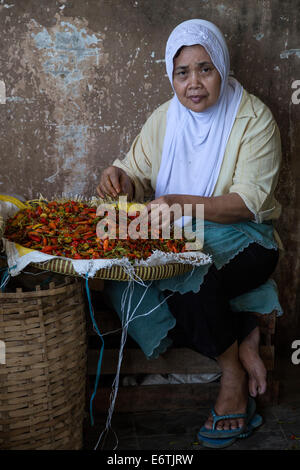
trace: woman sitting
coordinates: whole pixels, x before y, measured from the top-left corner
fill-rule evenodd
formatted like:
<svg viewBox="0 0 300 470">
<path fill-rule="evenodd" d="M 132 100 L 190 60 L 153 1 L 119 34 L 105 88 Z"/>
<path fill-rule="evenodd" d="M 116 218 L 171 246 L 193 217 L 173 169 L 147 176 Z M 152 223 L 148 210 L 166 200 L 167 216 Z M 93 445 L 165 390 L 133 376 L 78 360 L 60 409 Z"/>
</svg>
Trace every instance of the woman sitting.
<svg viewBox="0 0 300 470">
<path fill-rule="evenodd" d="M 253 414 L 249 409 L 248 393 L 253 397 L 266 392 L 266 371 L 259 354 L 259 331 L 255 316 L 246 312 L 232 312 L 231 300 L 265 283 L 273 272 L 278 260 L 278 239 L 268 243 L 268 235 L 275 233 L 271 222 L 280 216 L 280 206 L 274 196 L 281 159 L 281 148 L 279 131 L 270 110 L 256 97 L 248 93 L 237 80 L 229 75 L 230 66 L 229 53 L 223 35 L 215 25 L 203 20 L 188 20 L 177 26 L 170 35 L 166 47 L 166 67 L 168 76 L 174 91 L 174 97 L 155 111 L 146 122 L 124 160 L 115 160 L 112 165 L 102 172 L 97 190 L 99 195 L 117 197 L 119 193 L 127 194 L 129 198 L 142 201 L 155 191 L 155 198 L 147 206 L 149 215 L 160 217 L 153 204 L 182 205 L 191 203 L 195 217 L 197 204 L 203 204 L 207 233 L 212 230 L 221 247 L 228 244 L 228 233 L 232 233 L 228 258 L 211 265 L 203 280 L 198 292 L 173 293 L 168 300 L 168 306 L 176 321 L 175 327 L 168 332 L 176 345 L 189 347 L 217 361 L 222 370 L 221 386 L 214 409 L 199 433 L 199 438 L 209 446 L 212 440 L 219 446 L 231 443 L 233 438 L 242 437 Z M 223 248 L 214 253 L 208 234 L 208 250 L 219 259 Z M 237 230 L 240 237 L 238 241 L 235 236 Z"/>
</svg>

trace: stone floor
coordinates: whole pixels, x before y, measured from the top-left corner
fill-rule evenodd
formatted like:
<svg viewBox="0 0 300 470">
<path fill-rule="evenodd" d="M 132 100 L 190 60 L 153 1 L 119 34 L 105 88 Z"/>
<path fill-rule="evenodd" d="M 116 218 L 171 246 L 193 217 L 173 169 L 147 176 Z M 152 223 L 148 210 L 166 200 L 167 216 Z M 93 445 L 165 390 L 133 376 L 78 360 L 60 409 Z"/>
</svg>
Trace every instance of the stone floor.
<svg viewBox="0 0 300 470">
<path fill-rule="evenodd" d="M 114 413 L 112 419 L 112 428 L 117 436 L 118 442 L 116 450 L 190 450 L 194 451 L 207 450 L 196 440 L 197 431 L 205 420 L 209 409 L 212 403 L 204 403 L 202 408 L 196 410 L 183 408 L 177 411 L 159 411 L 131 413 Z M 287 357 L 277 362 L 277 374 L 281 382 L 279 403 L 275 405 L 262 405 L 257 409 L 263 417 L 264 424 L 246 439 L 238 439 L 233 445 L 226 449 L 235 450 L 300 450 L 300 365 L 296 366 L 291 363 L 290 358 Z M 95 419 L 95 425 L 93 429 L 88 423 L 85 427 L 85 449 L 90 450 L 96 447 L 99 436 L 105 425 L 107 415 L 97 415 Z M 117 440 L 111 430 L 102 449 L 107 450 L 113 450 Z M 96 448 L 101 451 L 101 445 Z"/>
</svg>

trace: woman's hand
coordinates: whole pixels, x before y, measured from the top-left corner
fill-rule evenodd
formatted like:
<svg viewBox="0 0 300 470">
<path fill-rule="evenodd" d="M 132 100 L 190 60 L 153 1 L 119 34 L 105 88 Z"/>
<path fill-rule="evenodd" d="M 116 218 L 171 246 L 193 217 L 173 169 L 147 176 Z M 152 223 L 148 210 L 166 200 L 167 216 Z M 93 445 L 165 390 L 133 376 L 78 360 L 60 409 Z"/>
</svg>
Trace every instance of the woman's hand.
<svg viewBox="0 0 300 470">
<path fill-rule="evenodd" d="M 134 188 L 133 184 L 131 180 L 124 170 L 114 166 L 110 166 L 101 172 L 99 185 L 97 187 L 97 192 L 101 198 L 105 198 L 106 195 L 116 198 L 120 193 L 125 195 L 127 195 L 128 200 L 132 200 L 134 193 Z"/>
<path fill-rule="evenodd" d="M 146 206 L 147 211 L 145 215 L 151 223 L 151 226 L 156 228 L 158 230 L 168 229 L 173 222 L 178 219 L 182 216 L 182 207 L 184 195 L 168 194 L 153 200 L 149 203 Z"/>
<path fill-rule="evenodd" d="M 242 221 L 254 220 L 254 214 L 248 209 L 240 195 L 236 193 L 230 193 L 219 196 L 205 197 L 190 195 L 172 194 L 163 196 L 148 203 L 147 207 L 149 220 L 153 221 L 157 224 L 156 227 L 161 228 L 165 227 L 182 216 L 190 215 L 197 218 L 202 217 L 209 221 L 225 224 L 230 224 Z M 191 209 L 188 214 L 186 212 L 189 207 Z M 204 212 L 199 209 L 201 205 Z M 175 210 L 173 214 L 173 207 Z"/>
</svg>

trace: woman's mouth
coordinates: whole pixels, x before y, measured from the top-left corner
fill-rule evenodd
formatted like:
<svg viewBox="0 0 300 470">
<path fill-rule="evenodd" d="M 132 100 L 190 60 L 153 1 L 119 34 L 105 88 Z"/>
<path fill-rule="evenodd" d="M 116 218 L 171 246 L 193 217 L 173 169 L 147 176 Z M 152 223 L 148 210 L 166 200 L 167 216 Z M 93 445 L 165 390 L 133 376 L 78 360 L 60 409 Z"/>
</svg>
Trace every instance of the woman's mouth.
<svg viewBox="0 0 300 470">
<path fill-rule="evenodd" d="M 206 96 L 202 95 L 193 95 L 188 98 L 195 104 L 199 104 Z"/>
</svg>

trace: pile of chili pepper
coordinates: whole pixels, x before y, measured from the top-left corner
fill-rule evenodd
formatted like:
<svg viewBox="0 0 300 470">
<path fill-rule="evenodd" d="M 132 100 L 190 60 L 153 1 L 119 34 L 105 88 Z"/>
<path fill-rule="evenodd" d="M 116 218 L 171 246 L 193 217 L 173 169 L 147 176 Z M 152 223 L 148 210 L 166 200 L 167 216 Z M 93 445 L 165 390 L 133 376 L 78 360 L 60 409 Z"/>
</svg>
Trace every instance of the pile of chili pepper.
<svg viewBox="0 0 300 470">
<path fill-rule="evenodd" d="M 96 207 L 92 207 L 87 203 L 70 200 L 66 202 L 49 201 L 41 201 L 21 210 L 7 221 L 4 237 L 11 241 L 28 248 L 52 255 L 75 259 L 88 259 L 119 258 L 126 257 L 131 260 L 138 259 L 147 259 L 154 250 L 179 253 L 185 251 L 185 239 L 171 239 L 165 240 L 161 238 L 155 239 L 130 239 L 128 235 L 126 239 L 114 238 L 99 239 L 96 234 L 96 225 L 105 215 L 100 217 L 96 216 Z M 127 215 L 127 225 L 136 217 Z"/>
</svg>

